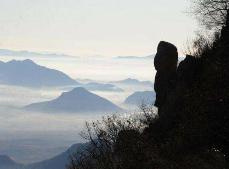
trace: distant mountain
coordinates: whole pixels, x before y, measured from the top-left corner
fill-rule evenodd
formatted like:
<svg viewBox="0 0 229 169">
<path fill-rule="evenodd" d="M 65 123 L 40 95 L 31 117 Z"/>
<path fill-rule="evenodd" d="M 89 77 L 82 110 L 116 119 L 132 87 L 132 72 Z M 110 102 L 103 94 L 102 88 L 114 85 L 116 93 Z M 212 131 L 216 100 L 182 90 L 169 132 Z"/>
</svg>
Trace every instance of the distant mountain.
<svg viewBox="0 0 229 169">
<path fill-rule="evenodd" d="M 24 50 L 19 51 L 6 49 L 0 49 L 0 56 L 15 56 L 13 57 L 18 56 L 23 57 L 40 56 L 44 57 L 44 56 L 48 57 L 46 56 L 55 57 L 76 57 L 74 56 L 68 55 L 60 53 L 61 54 L 46 52 L 41 52 L 43 53 L 39 52 L 41 53 L 37 52 L 33 52 Z"/>
<path fill-rule="evenodd" d="M 155 99 L 155 92 L 151 91 L 144 91 L 142 92 L 136 92 L 131 95 L 128 97 L 127 98 L 124 102 L 125 104 L 136 105 L 138 106 L 142 104 L 142 103 L 146 104 L 150 104 L 154 103 Z"/>
<path fill-rule="evenodd" d="M 46 160 L 36 163 L 27 165 L 25 169 L 65 169 L 66 166 L 69 162 L 69 157 L 75 153 L 83 150 L 87 145 L 87 143 L 81 143 L 73 145 L 68 149 L 68 150 L 50 159 Z"/>
<path fill-rule="evenodd" d="M 17 163 L 14 161 L 9 157 L 5 155 L 0 155 L 0 169 L 20 169 L 24 166 L 21 164 Z"/>
<path fill-rule="evenodd" d="M 96 82 L 96 80 L 89 79 L 85 78 L 87 79 L 78 78 L 76 79 L 75 80 L 81 83 L 85 83 L 83 84 L 87 83 Z"/>
<path fill-rule="evenodd" d="M 118 56 L 113 58 L 115 59 L 119 59 L 134 60 L 149 60 L 147 59 L 152 60 L 153 60 L 155 56 L 155 54 L 151 54 L 153 55 L 143 56 Z M 185 56 L 179 56 L 178 58 L 178 62 L 182 62 L 180 61 L 184 60 Z"/>
<path fill-rule="evenodd" d="M 111 82 L 111 83 L 116 84 L 131 85 L 142 85 L 149 86 L 153 86 L 153 83 L 150 81 L 140 81 L 136 79 L 135 79 L 130 78 L 126 79 L 118 81 Z"/>
<path fill-rule="evenodd" d="M 65 92 L 61 94 L 58 98 L 50 101 L 43 102 L 31 104 L 25 107 L 25 109 L 30 110 L 48 112 L 54 112 L 52 113 L 59 112 L 110 112 L 119 111 L 122 109 L 117 106 L 111 102 L 97 95 L 92 93 L 81 87 L 79 87 L 67 92 Z"/>
<path fill-rule="evenodd" d="M 65 169 L 66 165 L 68 165 L 71 154 L 72 155 L 77 152 L 79 152 L 81 151 L 88 146 L 88 143 L 79 143 L 71 146 L 69 149 L 62 153 L 52 158 L 39 162 L 26 165 L 19 164 L 15 162 L 7 156 L 0 155 L 0 169 Z"/>
<path fill-rule="evenodd" d="M 147 56 L 122 56 L 114 57 L 117 59 L 154 59 L 154 56 L 156 55 L 149 55 Z"/>
<path fill-rule="evenodd" d="M 45 87 L 56 86 L 73 85 L 77 85 L 78 83 L 62 72 L 54 69 L 50 69 L 46 67 L 38 65 L 31 60 L 27 59 L 27 60 L 20 61 L 14 60 L 7 62 L 1 62 L 0 60 L 0 84 L 16 85 L 20 86 L 33 87 Z"/>
<path fill-rule="evenodd" d="M 82 86 L 88 90 L 95 91 L 114 91 L 121 92 L 124 90 L 112 84 L 107 84 L 92 82 L 85 84 Z"/>
</svg>

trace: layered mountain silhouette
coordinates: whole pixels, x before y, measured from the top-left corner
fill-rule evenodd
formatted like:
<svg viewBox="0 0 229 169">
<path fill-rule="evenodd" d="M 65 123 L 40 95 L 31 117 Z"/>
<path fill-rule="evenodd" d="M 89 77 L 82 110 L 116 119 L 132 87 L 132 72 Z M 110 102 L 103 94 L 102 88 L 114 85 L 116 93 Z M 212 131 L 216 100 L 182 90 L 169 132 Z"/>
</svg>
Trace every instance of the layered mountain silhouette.
<svg viewBox="0 0 229 169">
<path fill-rule="evenodd" d="M 119 111 L 122 109 L 121 108 L 104 98 L 92 93 L 81 87 L 77 87 L 72 90 L 71 91 L 62 93 L 58 98 L 54 99 L 54 100 L 31 104 L 25 107 L 25 109 L 29 110 L 47 112 L 54 112 L 52 113 L 59 112 L 112 112 Z"/>
<path fill-rule="evenodd" d="M 118 59 L 154 59 L 155 55 L 153 53 L 152 55 L 144 56 L 120 56 L 114 58 Z"/>
<path fill-rule="evenodd" d="M 24 57 L 30 57 L 34 56 L 39 57 L 45 57 L 49 56 L 54 58 L 55 57 L 76 57 L 74 56 L 68 55 L 60 53 L 56 53 L 44 52 L 40 53 L 42 52 L 35 52 L 24 50 L 19 51 L 7 49 L 0 49 L 0 56 L 9 56 Z"/>
<path fill-rule="evenodd" d="M 15 85 L 19 86 L 34 87 L 49 87 L 54 86 L 73 85 L 77 85 L 78 83 L 67 75 L 60 71 L 54 69 L 50 69 L 46 67 L 38 65 L 31 60 L 27 59 L 27 60 L 20 61 L 14 60 L 7 62 L 0 62 L 0 84 Z"/>
<path fill-rule="evenodd" d="M 155 92 L 151 91 L 138 91 L 140 92 L 136 92 L 127 97 L 125 101 L 124 102 L 125 104 L 136 105 L 138 106 L 143 103 L 146 104 L 150 104 L 154 103 L 155 99 L 156 95 L 155 97 Z"/>
</svg>

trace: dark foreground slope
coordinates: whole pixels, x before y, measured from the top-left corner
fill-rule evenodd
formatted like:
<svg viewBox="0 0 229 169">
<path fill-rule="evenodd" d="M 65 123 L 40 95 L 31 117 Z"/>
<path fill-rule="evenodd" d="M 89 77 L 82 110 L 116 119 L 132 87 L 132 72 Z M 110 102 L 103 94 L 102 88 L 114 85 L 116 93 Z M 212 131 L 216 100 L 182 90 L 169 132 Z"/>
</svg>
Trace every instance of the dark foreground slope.
<svg viewBox="0 0 229 169">
<path fill-rule="evenodd" d="M 186 56 L 185 60 L 180 63 L 178 67 L 173 66 L 177 64 L 177 55 L 176 48 L 171 44 L 165 42 L 161 42 L 158 48 L 158 52 L 155 58 L 155 65 L 157 72 L 155 82 L 156 100 L 155 104 L 158 108 L 158 118 L 153 121 L 141 134 L 136 132 L 131 136 L 132 131 L 126 131 L 119 135 L 119 142 L 115 146 L 119 154 L 118 157 L 122 167 L 120 168 L 132 168 L 139 169 L 143 168 L 176 169 L 224 169 L 229 167 L 229 24 L 222 29 L 221 38 L 217 38 L 211 47 L 203 47 L 201 56 L 197 58 L 190 56 Z"/>
<path fill-rule="evenodd" d="M 216 37 L 212 45 L 202 46 L 202 50 L 201 55 L 197 58 L 190 56 L 186 56 L 185 60 L 180 63 L 177 69 L 172 65 L 177 62 L 176 53 L 176 49 L 170 44 L 165 42 L 161 42 L 158 47 L 158 51 L 155 62 L 157 73 L 155 81 L 155 90 L 157 94 L 155 104 L 158 108 L 159 118 L 146 129 L 142 135 L 143 139 L 147 141 L 149 149 L 145 151 L 151 155 L 144 155 L 150 162 L 150 166 L 160 166 L 157 168 L 209 168 L 227 168 L 229 163 L 229 21 L 222 31 L 220 37 Z M 153 156 L 158 156 L 157 160 L 149 160 Z M 142 165 L 147 165 L 146 160 Z M 170 50 L 170 53 L 165 52 Z"/>
</svg>

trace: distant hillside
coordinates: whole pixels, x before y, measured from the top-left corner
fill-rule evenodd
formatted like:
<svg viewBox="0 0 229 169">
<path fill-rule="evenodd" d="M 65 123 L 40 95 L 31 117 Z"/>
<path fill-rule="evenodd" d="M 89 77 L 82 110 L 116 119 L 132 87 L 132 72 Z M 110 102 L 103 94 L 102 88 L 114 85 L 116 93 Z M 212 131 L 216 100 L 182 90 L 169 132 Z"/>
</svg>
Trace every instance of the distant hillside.
<svg viewBox="0 0 229 169">
<path fill-rule="evenodd" d="M 68 163 L 70 158 L 69 158 L 71 154 L 78 152 L 76 151 L 80 151 L 88 144 L 84 143 L 80 143 L 78 144 L 72 145 L 68 150 L 50 159 L 36 163 L 28 165 L 27 165 L 25 169 L 65 169 L 65 168 Z"/>
<path fill-rule="evenodd" d="M 155 56 L 153 53 L 152 55 L 144 56 L 122 56 L 114 57 L 117 59 L 154 59 L 154 55 Z"/>
<path fill-rule="evenodd" d="M 136 105 L 138 106 L 143 103 L 146 104 L 150 104 L 154 103 L 155 99 L 155 92 L 151 91 L 145 91 L 141 92 L 136 92 L 131 95 L 128 97 L 127 98 L 124 102 L 126 104 Z"/>
<path fill-rule="evenodd" d="M 57 53 L 59 54 L 56 53 L 42 52 L 43 53 L 39 52 L 34 52 L 23 50 L 19 51 L 7 49 L 0 49 L 0 56 L 15 56 L 13 57 L 17 56 L 15 57 L 19 56 L 22 57 L 40 56 L 44 57 L 44 56 L 48 57 L 46 56 L 55 57 L 74 57 L 76 56 L 72 56 L 60 53 L 61 54 Z"/>
<path fill-rule="evenodd" d="M 115 91 L 120 92 L 124 90 L 112 84 L 107 84 L 92 82 L 91 82 L 83 85 L 82 86 L 88 90 L 95 91 Z"/>
<path fill-rule="evenodd" d="M 27 59 L 27 60 L 20 61 L 14 60 L 7 62 L 0 62 L 0 84 L 16 85 L 20 86 L 33 87 L 44 87 L 57 86 L 70 85 L 74 85 L 78 84 L 77 82 L 62 72 L 57 70 L 47 68 L 43 66 L 38 65 L 31 60 Z"/>
<path fill-rule="evenodd" d="M 52 158 L 39 162 L 31 164 L 25 165 L 19 164 L 14 161 L 7 156 L 1 155 L 0 156 L 0 169 L 64 169 L 68 163 L 70 158 L 69 158 L 73 153 L 82 151 L 88 144 L 86 143 L 79 143 L 71 146 L 69 149 L 62 153 Z"/>
<path fill-rule="evenodd" d="M 131 85 L 142 85 L 149 86 L 153 86 L 153 83 L 150 81 L 140 81 L 136 79 L 129 78 L 122 80 L 118 81 L 114 81 L 110 83 L 116 84 Z"/>
<path fill-rule="evenodd" d="M 122 109 L 117 106 L 111 102 L 97 95 L 92 93 L 81 87 L 79 87 L 67 92 L 65 92 L 61 94 L 58 98 L 50 101 L 43 102 L 31 104 L 25 107 L 25 109 L 30 110 L 48 112 L 54 112 L 52 113 L 59 112 L 112 112 L 119 111 Z"/>
<path fill-rule="evenodd" d="M 9 157 L 5 155 L 0 155 L 0 169 L 22 169 L 23 167 L 24 166 L 20 164 L 15 162 L 16 161 L 14 161 Z"/>
</svg>

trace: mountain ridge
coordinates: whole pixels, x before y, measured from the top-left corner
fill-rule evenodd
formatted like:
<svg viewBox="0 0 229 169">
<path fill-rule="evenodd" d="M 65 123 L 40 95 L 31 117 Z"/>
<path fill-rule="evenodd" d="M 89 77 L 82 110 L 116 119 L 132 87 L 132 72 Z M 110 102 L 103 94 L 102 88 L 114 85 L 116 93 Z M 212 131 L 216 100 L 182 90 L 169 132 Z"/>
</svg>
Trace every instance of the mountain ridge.
<svg viewBox="0 0 229 169">
<path fill-rule="evenodd" d="M 110 83 L 117 84 L 134 85 L 140 85 L 153 86 L 153 83 L 150 81 L 141 81 L 137 79 L 132 78 L 128 78 L 126 79 L 125 79 L 117 81 L 110 82 Z"/>
<path fill-rule="evenodd" d="M 121 111 L 122 109 L 113 103 L 108 100 L 93 93 L 92 93 L 85 89 L 81 87 L 77 87 L 72 90 L 68 92 L 64 92 L 58 97 L 57 98 L 50 101 L 41 102 L 37 103 L 33 103 L 24 107 L 24 109 L 29 110 L 47 112 L 54 112 L 52 111 L 59 112 L 104 112 L 109 111 L 107 112 L 113 111 L 111 112 L 117 111 Z"/>
<path fill-rule="evenodd" d="M 151 91 L 139 91 L 135 92 L 127 97 L 124 102 L 126 104 L 140 106 L 142 104 L 150 104 L 154 103 L 155 99 L 156 95 L 155 97 L 155 92 Z"/>
<path fill-rule="evenodd" d="M 74 80 L 66 74 L 58 70 L 48 68 L 37 64 L 33 61 L 29 59 L 25 59 L 27 60 L 13 60 L 6 62 L 0 62 L 0 84 L 13 85 L 17 86 L 32 87 L 51 87 L 55 86 L 74 85 L 78 85 L 79 83 Z"/>
<path fill-rule="evenodd" d="M 75 56 L 69 55 L 61 53 L 44 52 L 36 52 L 24 50 L 18 50 L 4 49 L 0 49 L 0 56 L 18 56 L 22 57 L 31 56 L 43 56 L 58 57 L 77 57 Z"/>
</svg>

